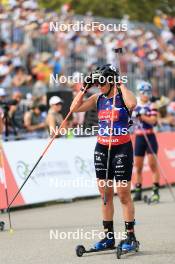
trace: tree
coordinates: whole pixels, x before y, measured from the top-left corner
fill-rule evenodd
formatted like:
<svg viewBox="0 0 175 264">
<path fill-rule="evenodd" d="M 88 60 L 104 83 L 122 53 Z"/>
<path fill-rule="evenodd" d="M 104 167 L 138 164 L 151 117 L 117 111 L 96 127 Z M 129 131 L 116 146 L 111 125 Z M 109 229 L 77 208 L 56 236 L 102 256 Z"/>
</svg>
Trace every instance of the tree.
<svg viewBox="0 0 175 264">
<path fill-rule="evenodd" d="M 131 20 L 135 20 L 148 22 L 152 22 L 154 16 L 157 9 L 161 10 L 166 13 L 171 15 L 175 15 L 175 0 L 92 0 L 38 0 L 41 6 L 47 9 L 51 9 L 55 11 L 59 11 L 61 6 L 65 3 L 70 3 L 72 7 L 76 14 L 85 14 L 89 11 L 92 11 L 93 15 L 105 17 L 116 18 L 122 18 L 124 14 L 128 14 Z"/>
</svg>

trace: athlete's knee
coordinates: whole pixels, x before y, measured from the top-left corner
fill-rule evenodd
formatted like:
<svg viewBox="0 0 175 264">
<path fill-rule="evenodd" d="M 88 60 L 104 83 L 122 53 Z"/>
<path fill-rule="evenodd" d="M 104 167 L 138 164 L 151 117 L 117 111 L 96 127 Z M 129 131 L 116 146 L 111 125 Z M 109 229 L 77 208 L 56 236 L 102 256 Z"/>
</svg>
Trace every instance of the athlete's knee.
<svg viewBox="0 0 175 264">
<path fill-rule="evenodd" d="M 141 174 L 142 172 L 142 166 L 140 166 L 136 165 L 135 169 L 137 174 Z"/>
<path fill-rule="evenodd" d="M 112 188 L 107 188 L 106 193 L 106 197 L 108 201 L 112 201 L 113 200 L 113 196 L 114 196 Z M 99 188 L 100 193 L 102 200 L 104 199 L 105 189 L 106 188 Z"/>
<path fill-rule="evenodd" d="M 131 202 L 131 194 L 126 192 L 122 192 L 118 193 L 119 198 L 121 203 L 125 205 Z"/>
<path fill-rule="evenodd" d="M 156 161 L 153 161 L 149 163 L 150 169 L 154 172 L 158 171 L 157 170 L 157 165 Z"/>
</svg>

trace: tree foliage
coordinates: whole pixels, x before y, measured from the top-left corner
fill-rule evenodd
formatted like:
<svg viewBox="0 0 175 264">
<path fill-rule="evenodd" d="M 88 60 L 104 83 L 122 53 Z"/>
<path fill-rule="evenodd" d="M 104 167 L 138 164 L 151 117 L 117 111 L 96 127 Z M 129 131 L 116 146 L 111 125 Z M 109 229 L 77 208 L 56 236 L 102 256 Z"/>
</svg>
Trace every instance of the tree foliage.
<svg viewBox="0 0 175 264">
<path fill-rule="evenodd" d="M 76 14 L 85 14 L 89 11 L 92 11 L 93 15 L 105 17 L 116 18 L 122 18 L 124 14 L 129 14 L 130 19 L 140 21 L 151 22 L 155 14 L 155 10 L 159 9 L 168 14 L 175 16 L 175 0 L 39 0 L 40 5 L 45 8 L 54 10 L 59 11 L 61 6 L 65 3 L 70 3 L 71 7 L 74 9 Z"/>
</svg>

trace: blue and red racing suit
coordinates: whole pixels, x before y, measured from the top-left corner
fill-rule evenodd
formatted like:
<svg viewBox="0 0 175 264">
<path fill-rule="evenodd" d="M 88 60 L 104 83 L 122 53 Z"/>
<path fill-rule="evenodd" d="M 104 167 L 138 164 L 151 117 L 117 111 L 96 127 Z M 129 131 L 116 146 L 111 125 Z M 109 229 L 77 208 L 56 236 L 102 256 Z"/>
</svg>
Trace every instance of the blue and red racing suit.
<svg viewBox="0 0 175 264">
<path fill-rule="evenodd" d="M 105 145 L 109 145 L 110 131 L 112 115 L 113 97 L 112 98 L 108 98 L 104 95 L 100 95 L 97 101 L 98 123 L 99 128 L 98 129 L 98 135 L 97 140 L 100 144 Z M 128 132 L 128 120 L 129 118 L 126 109 L 121 101 L 120 96 L 116 95 L 115 103 L 114 116 L 113 122 L 112 137 L 112 145 L 118 145 L 126 143 L 130 141 L 130 135 Z"/>
<path fill-rule="evenodd" d="M 152 153 L 153 151 L 156 155 L 158 151 L 158 145 L 156 137 L 153 128 L 155 126 L 144 121 L 140 120 L 138 124 L 135 128 L 136 139 L 135 142 L 135 156 L 144 156 L 146 152 L 149 154 L 154 154 Z M 138 103 L 137 107 L 135 108 L 134 112 L 139 115 L 145 115 L 149 117 L 153 116 L 157 116 L 157 109 L 155 109 L 153 104 L 150 102 L 149 102 L 145 104 Z M 150 143 L 152 149 L 151 150 L 146 140 L 144 135 L 145 133 Z"/>
<path fill-rule="evenodd" d="M 113 123 L 111 148 L 110 157 L 109 170 L 108 179 L 112 180 L 115 178 L 116 181 L 130 181 L 131 179 L 133 164 L 133 150 L 130 135 L 128 131 L 128 122 L 129 118 L 126 109 L 121 100 L 120 95 L 116 95 L 115 102 L 114 116 Z M 108 151 L 110 137 L 110 133 L 112 114 L 113 98 L 108 98 L 104 95 L 100 95 L 97 100 L 98 124 L 99 125 L 98 130 L 97 142 L 94 155 L 94 161 L 97 179 L 105 179 L 106 177 Z"/>
</svg>

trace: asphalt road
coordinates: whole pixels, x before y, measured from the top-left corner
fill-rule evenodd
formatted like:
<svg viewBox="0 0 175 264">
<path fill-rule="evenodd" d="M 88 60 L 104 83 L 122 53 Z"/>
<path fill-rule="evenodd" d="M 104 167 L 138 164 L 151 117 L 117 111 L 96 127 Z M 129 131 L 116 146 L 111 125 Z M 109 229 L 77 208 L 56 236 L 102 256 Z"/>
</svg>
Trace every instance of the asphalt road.
<svg viewBox="0 0 175 264">
<path fill-rule="evenodd" d="M 161 202 L 156 205 L 148 205 L 142 202 L 136 203 L 136 221 L 137 219 L 136 231 L 137 237 L 141 244 L 139 252 L 123 256 L 121 260 L 117 260 L 114 250 L 103 253 L 89 254 L 79 258 L 75 256 L 75 248 L 77 244 L 83 244 L 88 247 L 92 245 L 97 240 L 79 239 L 75 236 L 78 232 L 84 235 L 86 231 L 97 230 L 102 231 L 100 206 L 101 202 L 99 198 L 74 202 L 72 203 L 60 204 L 44 207 L 14 211 L 11 214 L 13 225 L 14 233 L 10 234 L 8 230 L 8 223 L 5 231 L 0 233 L 0 264 L 80 264 L 87 264 L 108 263 L 113 264 L 118 262 L 122 264 L 162 264 L 175 263 L 175 203 L 173 202 L 168 190 L 162 188 L 161 193 Z M 115 203 L 116 212 L 115 217 L 115 226 L 116 232 L 122 232 L 124 227 L 122 221 L 120 204 L 117 197 Z M 0 218 L 7 223 L 8 218 L 6 214 L 1 214 Z"/>
</svg>

